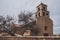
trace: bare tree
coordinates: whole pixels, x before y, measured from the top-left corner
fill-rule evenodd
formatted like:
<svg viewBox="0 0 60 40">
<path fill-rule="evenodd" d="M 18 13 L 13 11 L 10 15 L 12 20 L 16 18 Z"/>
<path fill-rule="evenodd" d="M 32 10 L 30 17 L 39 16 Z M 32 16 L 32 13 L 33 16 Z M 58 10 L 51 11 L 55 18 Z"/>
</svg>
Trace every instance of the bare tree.
<svg viewBox="0 0 60 40">
<path fill-rule="evenodd" d="M 31 30 L 31 32 L 32 32 L 36 35 L 38 33 L 38 29 L 35 23 L 35 21 L 33 17 L 32 19 L 33 13 L 32 12 L 28 12 L 24 11 L 26 12 L 22 12 L 18 15 L 20 24 L 22 21 L 23 25 L 22 23 L 23 26 L 19 29 L 21 29 L 20 32 L 21 30 L 21 35 L 23 35 L 26 29 L 27 30 Z"/>
<path fill-rule="evenodd" d="M 8 33 L 12 35 L 13 37 L 14 35 L 14 31 L 12 29 L 11 25 L 14 24 L 14 18 L 8 15 L 7 14 L 6 21 L 7 30 L 9 30 Z"/>
<path fill-rule="evenodd" d="M 7 18 L 6 16 L 6 18 L 2 16 L 0 16 L 0 26 L 1 30 L 6 32 L 13 36 L 14 36 L 14 34 L 10 27 L 10 23 L 8 24 L 7 22 L 13 21 L 12 20 L 11 16 L 9 19 L 9 17 Z"/>
<path fill-rule="evenodd" d="M 4 17 L 0 15 L 0 30 L 3 30 L 4 28 L 3 26 L 2 28 L 3 21 L 6 19 Z"/>
<path fill-rule="evenodd" d="M 6 20 L 5 18 L 6 21 L 6 25 L 9 26 L 7 27 L 11 29 L 11 24 L 14 23 L 14 18 L 10 16 L 7 15 Z"/>
<path fill-rule="evenodd" d="M 7 22 L 12 22 L 10 21 L 14 20 L 14 18 L 8 15 L 7 16 L 6 18 Z"/>
<path fill-rule="evenodd" d="M 33 21 L 32 17 L 33 15 L 33 13 L 32 12 L 28 12 L 24 11 L 25 12 L 21 12 L 18 16 L 19 20 L 19 23 L 23 23 L 21 24 L 25 25 Z"/>
</svg>

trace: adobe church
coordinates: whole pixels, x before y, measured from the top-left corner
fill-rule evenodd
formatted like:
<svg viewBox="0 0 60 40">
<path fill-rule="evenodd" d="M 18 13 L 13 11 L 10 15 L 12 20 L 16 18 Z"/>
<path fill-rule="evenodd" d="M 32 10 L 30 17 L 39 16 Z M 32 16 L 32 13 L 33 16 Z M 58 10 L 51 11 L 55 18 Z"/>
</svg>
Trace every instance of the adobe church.
<svg viewBox="0 0 60 40">
<path fill-rule="evenodd" d="M 53 35 L 53 22 L 50 18 L 49 11 L 47 9 L 47 5 L 46 5 L 42 3 L 40 4 L 35 8 L 37 8 L 36 17 L 36 23 L 40 29 L 40 31 L 38 35 L 40 35 L 43 36 L 41 35 L 45 36 L 49 36 Z"/>
<path fill-rule="evenodd" d="M 50 19 L 49 11 L 47 10 L 47 5 L 42 3 L 40 4 L 36 7 L 37 8 L 37 12 L 35 13 L 35 18 L 36 20 L 35 20 L 35 26 L 34 27 L 36 26 L 36 30 L 38 28 L 39 32 L 37 33 L 37 36 L 52 36 L 53 35 L 53 21 Z M 22 34 L 26 36 L 26 35 L 31 35 L 31 33 L 32 33 L 33 36 L 35 34 L 36 37 L 36 34 L 35 34 L 37 32 L 34 33 L 32 32 L 27 28 L 28 30 L 25 31 L 24 34 Z M 36 25 L 37 25 L 37 26 Z M 33 27 L 33 26 L 32 26 Z M 34 30 L 35 31 L 35 30 Z"/>
</svg>

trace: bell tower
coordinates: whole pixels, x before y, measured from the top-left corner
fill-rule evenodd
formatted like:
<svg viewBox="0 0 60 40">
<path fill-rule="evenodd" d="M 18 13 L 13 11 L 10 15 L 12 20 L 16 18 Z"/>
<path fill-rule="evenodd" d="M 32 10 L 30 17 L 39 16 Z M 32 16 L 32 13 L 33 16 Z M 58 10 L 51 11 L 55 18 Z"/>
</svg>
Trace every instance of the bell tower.
<svg viewBox="0 0 60 40">
<path fill-rule="evenodd" d="M 37 9 L 36 16 L 35 14 L 36 20 L 36 24 L 38 25 L 39 31 L 38 36 L 49 36 L 53 35 L 53 23 L 51 19 L 50 20 L 49 11 L 47 9 L 47 5 L 46 5 L 42 3 L 40 4 L 36 7 Z"/>
</svg>

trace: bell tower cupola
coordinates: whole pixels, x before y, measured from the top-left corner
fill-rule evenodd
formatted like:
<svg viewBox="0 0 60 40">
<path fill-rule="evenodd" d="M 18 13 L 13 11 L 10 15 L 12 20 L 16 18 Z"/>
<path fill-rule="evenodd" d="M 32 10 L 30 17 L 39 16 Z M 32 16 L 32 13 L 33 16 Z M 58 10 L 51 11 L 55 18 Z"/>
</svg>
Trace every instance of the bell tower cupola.
<svg viewBox="0 0 60 40">
<path fill-rule="evenodd" d="M 47 5 L 46 5 L 42 3 L 35 8 L 37 8 L 37 12 L 36 17 L 40 17 L 41 16 L 45 17 L 49 17 L 49 11 L 47 11 Z"/>
</svg>

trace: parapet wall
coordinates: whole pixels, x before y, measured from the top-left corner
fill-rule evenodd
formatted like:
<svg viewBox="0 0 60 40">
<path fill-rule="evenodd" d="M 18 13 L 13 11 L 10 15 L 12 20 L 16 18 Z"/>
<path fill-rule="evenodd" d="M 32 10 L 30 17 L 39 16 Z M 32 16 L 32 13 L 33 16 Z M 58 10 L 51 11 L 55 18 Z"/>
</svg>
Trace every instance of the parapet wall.
<svg viewBox="0 0 60 40">
<path fill-rule="evenodd" d="M 2 36 L 1 35 L 0 40 L 60 40 L 60 36 L 18 36 L 20 37 L 14 36 L 8 36 L 4 37 Z"/>
</svg>

